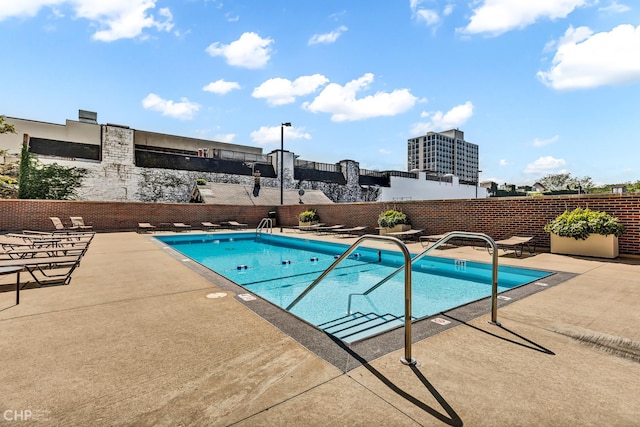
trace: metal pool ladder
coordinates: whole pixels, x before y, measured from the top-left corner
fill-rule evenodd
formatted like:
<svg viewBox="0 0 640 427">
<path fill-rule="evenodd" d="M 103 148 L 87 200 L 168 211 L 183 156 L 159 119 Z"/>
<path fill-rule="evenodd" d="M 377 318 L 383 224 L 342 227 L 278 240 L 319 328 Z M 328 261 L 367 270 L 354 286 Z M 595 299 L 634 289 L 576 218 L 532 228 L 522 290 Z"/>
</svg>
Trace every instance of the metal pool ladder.
<svg viewBox="0 0 640 427">
<path fill-rule="evenodd" d="M 258 235 L 265 229 L 267 229 L 269 233 L 273 233 L 273 222 L 271 218 L 262 218 L 260 222 L 256 228 L 256 234 Z"/>
<path fill-rule="evenodd" d="M 448 233 L 426 250 L 412 259 L 407 247 L 402 241 L 394 237 L 373 235 L 364 235 L 359 238 L 339 257 L 292 302 L 285 309 L 289 311 L 301 300 L 337 266 L 340 262 L 346 258 L 365 240 L 375 240 L 393 242 L 401 249 L 404 259 L 404 264 L 364 293 L 368 294 L 386 282 L 392 277 L 404 269 L 405 273 L 404 289 L 405 293 L 404 338 L 405 351 L 401 363 L 408 365 L 414 365 L 418 362 L 412 357 L 412 311 L 411 307 L 412 301 L 411 291 L 412 281 L 412 263 L 420 259 L 432 250 L 454 238 L 466 238 L 483 240 L 493 248 L 492 255 L 492 300 L 491 319 L 490 323 L 498 325 L 500 324 L 497 320 L 498 259 L 496 242 L 484 233 L 456 232 Z M 348 299 L 350 307 L 351 294 Z"/>
<path fill-rule="evenodd" d="M 364 235 L 359 238 L 339 257 L 317 278 L 290 304 L 285 309 L 289 311 L 301 300 L 321 281 L 343 260 L 349 256 L 364 240 L 375 240 L 386 241 L 394 243 L 399 247 L 403 254 L 404 260 L 405 269 L 405 317 L 404 321 L 405 341 L 405 356 L 400 360 L 407 365 L 414 365 L 418 362 L 411 357 L 411 346 L 412 342 L 411 329 L 411 286 L 412 282 L 411 277 L 411 256 L 405 244 L 400 240 L 394 237 L 374 235 Z"/>
<path fill-rule="evenodd" d="M 434 244 L 411 260 L 411 264 L 419 260 L 436 248 L 446 243 L 452 239 L 459 238 L 484 240 L 493 249 L 492 256 L 492 300 L 491 319 L 490 323 L 498 325 L 497 316 L 497 311 L 498 257 L 495 253 L 496 245 L 495 241 L 487 235 L 482 233 L 456 232 L 446 233 L 442 238 L 434 243 Z M 351 313 L 351 305 L 352 297 L 358 295 L 368 295 L 388 281 L 405 268 L 405 266 L 402 266 L 387 276 L 363 293 L 350 294 L 348 300 L 347 313 Z M 466 260 L 455 260 L 455 266 L 466 266 Z"/>
</svg>

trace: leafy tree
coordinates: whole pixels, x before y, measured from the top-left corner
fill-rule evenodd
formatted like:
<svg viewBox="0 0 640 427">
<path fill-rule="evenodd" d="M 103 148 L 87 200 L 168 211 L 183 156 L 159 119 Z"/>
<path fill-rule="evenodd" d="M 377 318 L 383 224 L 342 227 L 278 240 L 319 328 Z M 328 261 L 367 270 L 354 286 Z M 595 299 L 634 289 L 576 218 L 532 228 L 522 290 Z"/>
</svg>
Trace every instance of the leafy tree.
<svg viewBox="0 0 640 427">
<path fill-rule="evenodd" d="M 83 179 L 87 172 L 85 169 L 70 167 L 65 167 L 55 163 L 47 165 L 43 165 L 29 152 L 26 144 L 24 144 L 22 150 L 19 171 L 19 185 L 18 198 L 23 199 L 41 199 L 68 200 L 76 198 L 76 190 L 81 184 Z"/>
<path fill-rule="evenodd" d="M 0 198 L 15 198 L 17 194 L 17 172 L 15 167 L 15 163 L 5 164 L 6 157 L 9 152 L 5 149 L 0 149 L 0 157 L 4 158 L 0 166 Z M 5 116 L 0 116 L 0 134 L 11 133 L 16 133 L 14 125 L 5 122 Z"/>
<path fill-rule="evenodd" d="M 5 116 L 0 116 L 0 134 L 9 133 L 16 133 L 14 125 L 5 122 Z"/>
<path fill-rule="evenodd" d="M 17 162 L 13 162 L 8 164 L 0 164 L 0 199 L 17 198 L 17 175 L 18 177 Z M 1 156 L 5 154 L 0 154 Z"/>
<path fill-rule="evenodd" d="M 598 187 L 594 187 L 591 192 L 594 193 L 612 193 L 612 187 L 617 186 L 625 186 L 627 192 L 632 193 L 636 193 L 640 192 L 640 180 L 633 182 L 620 183 L 616 184 L 606 184 Z"/>
<path fill-rule="evenodd" d="M 587 192 L 594 187 L 591 177 L 576 178 L 572 177 L 570 173 L 565 173 L 563 174 L 551 174 L 544 177 L 538 181 L 548 189 L 546 190 L 555 191 L 568 189 L 579 190 Z"/>
</svg>

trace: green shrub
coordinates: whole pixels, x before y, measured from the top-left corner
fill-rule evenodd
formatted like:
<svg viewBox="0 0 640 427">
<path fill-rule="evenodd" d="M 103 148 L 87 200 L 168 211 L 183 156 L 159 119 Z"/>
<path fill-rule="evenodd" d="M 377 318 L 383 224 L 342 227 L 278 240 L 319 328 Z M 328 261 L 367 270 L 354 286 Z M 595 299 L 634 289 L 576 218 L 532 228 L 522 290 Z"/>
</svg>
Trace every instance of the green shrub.
<svg viewBox="0 0 640 427">
<path fill-rule="evenodd" d="M 572 211 L 566 211 L 544 227 L 544 231 L 564 237 L 571 237 L 584 240 L 591 234 L 606 235 L 615 235 L 617 238 L 624 234 L 625 230 L 624 226 L 619 222 L 618 218 L 604 212 L 587 209 L 577 208 Z"/>
<path fill-rule="evenodd" d="M 298 215 L 298 218 L 300 222 L 309 222 L 318 221 L 319 217 L 315 210 L 305 210 Z"/>
<path fill-rule="evenodd" d="M 385 228 L 392 228 L 399 224 L 411 224 L 406 214 L 402 212 L 394 210 L 388 210 L 380 214 L 377 221 L 379 226 Z"/>
</svg>

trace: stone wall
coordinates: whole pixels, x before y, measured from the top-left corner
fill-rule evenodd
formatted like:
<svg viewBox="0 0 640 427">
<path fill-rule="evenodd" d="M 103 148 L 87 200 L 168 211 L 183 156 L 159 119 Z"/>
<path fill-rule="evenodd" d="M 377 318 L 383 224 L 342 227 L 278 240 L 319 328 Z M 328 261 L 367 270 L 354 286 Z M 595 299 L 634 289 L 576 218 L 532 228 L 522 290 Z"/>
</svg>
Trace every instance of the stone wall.
<svg viewBox="0 0 640 427">
<path fill-rule="evenodd" d="M 135 163 L 135 130 L 117 125 L 101 125 L 101 161 L 73 160 L 39 155 L 39 160 L 44 163 L 57 163 L 64 166 L 82 168 L 88 172 L 77 192 L 78 200 L 109 201 L 130 201 L 184 203 L 189 201 L 194 184 L 199 177 L 213 183 L 253 185 L 252 176 L 223 173 L 139 167 Z M 437 193 L 428 189 L 432 183 L 421 179 L 408 183 L 395 180 L 397 189 L 360 185 L 360 171 L 358 162 L 347 160 L 340 161 L 340 171 L 346 183 L 302 180 L 296 180 L 294 171 L 295 157 L 294 153 L 284 150 L 283 187 L 287 189 L 307 189 L 320 190 L 333 202 L 352 202 L 386 200 L 394 198 L 396 194 L 407 195 L 399 189 L 411 189 L 410 194 L 420 194 L 420 198 L 431 199 L 439 197 Z M 274 150 L 269 156 L 277 176 L 273 178 L 263 177 L 260 184 L 264 187 L 280 188 L 280 169 L 279 158 L 280 150 Z M 446 197 L 459 197 L 453 190 Z"/>
<path fill-rule="evenodd" d="M 103 131 L 102 162 L 66 160 L 58 158 L 39 156 L 41 163 L 55 163 L 68 167 L 75 167 L 85 169 L 87 174 L 77 192 L 78 199 L 89 201 L 128 201 L 182 203 L 189 202 L 193 187 L 198 178 L 204 178 L 209 182 L 231 184 L 253 185 L 253 176 L 221 173 L 136 167 L 135 160 L 134 130 L 124 127 L 105 125 Z M 284 189 L 301 188 L 322 190 L 334 201 L 347 201 L 362 200 L 358 183 L 357 163 L 349 162 L 342 167 L 356 170 L 350 172 L 351 179 L 346 186 L 319 182 L 307 182 L 299 183 L 293 178 L 294 153 L 285 151 L 284 160 Z M 273 178 L 262 177 L 261 182 L 262 187 L 280 188 L 279 177 Z M 277 161 L 279 151 L 273 155 L 275 170 L 279 176 L 280 171 Z"/>
</svg>

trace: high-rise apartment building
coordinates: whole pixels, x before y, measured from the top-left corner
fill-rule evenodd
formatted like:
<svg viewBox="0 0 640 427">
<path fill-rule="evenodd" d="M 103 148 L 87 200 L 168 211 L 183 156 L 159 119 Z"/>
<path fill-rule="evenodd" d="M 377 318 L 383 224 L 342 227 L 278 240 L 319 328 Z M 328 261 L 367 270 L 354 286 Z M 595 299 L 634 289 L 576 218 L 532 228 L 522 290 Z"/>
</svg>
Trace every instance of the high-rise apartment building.
<svg viewBox="0 0 640 427">
<path fill-rule="evenodd" d="M 477 145 L 464 140 L 464 132 L 457 129 L 453 129 L 442 132 L 428 132 L 425 136 L 408 139 L 408 171 L 417 170 L 424 171 L 438 175 L 452 174 L 458 177 L 461 181 L 478 182 L 479 164 L 479 150 Z"/>
</svg>

